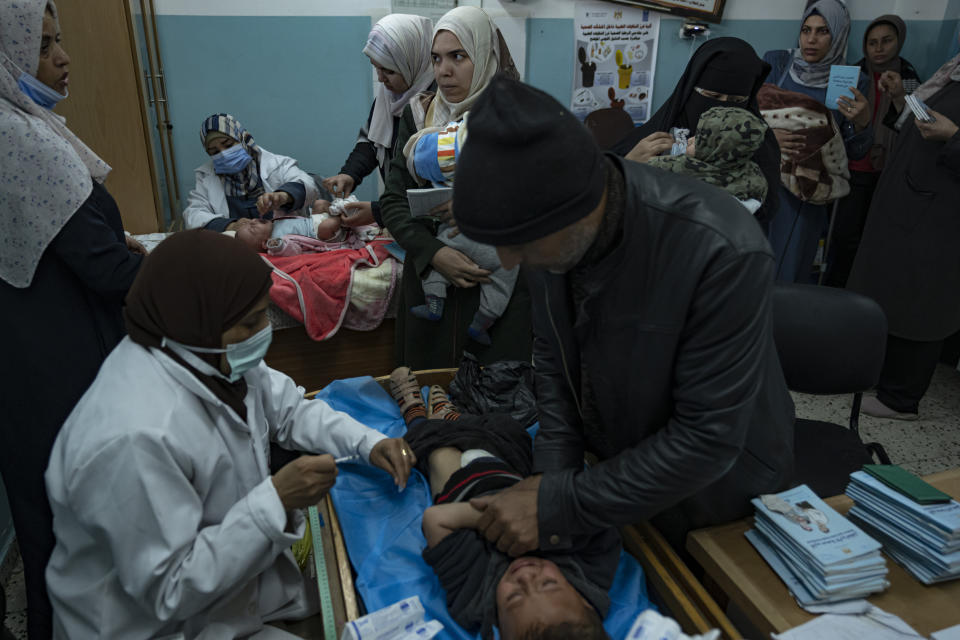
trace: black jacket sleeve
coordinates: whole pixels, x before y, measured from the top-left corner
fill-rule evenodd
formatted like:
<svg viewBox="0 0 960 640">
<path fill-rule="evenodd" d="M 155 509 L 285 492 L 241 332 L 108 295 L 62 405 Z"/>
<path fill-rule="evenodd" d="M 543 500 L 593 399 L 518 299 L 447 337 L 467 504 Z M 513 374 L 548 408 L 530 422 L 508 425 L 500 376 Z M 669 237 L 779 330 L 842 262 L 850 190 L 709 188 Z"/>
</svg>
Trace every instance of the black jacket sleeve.
<svg viewBox="0 0 960 640">
<path fill-rule="evenodd" d="M 480 627 L 486 607 L 483 588 L 484 577 L 491 560 L 491 550 L 486 542 L 474 529 L 460 529 L 449 534 L 434 547 L 423 549 L 422 556 L 427 564 L 433 569 L 446 595 L 447 609 L 456 622 L 466 629 L 475 631 Z"/>
<path fill-rule="evenodd" d="M 111 224 L 111 213 L 118 218 L 119 214 L 111 198 L 98 194 L 99 187 L 95 186 L 94 191 L 68 221 L 51 243 L 52 250 L 87 287 L 105 298 L 122 302 L 138 271 L 143 259 L 142 255 L 132 253 L 126 246 L 121 224 L 118 219 Z"/>
<path fill-rule="evenodd" d="M 575 382 L 567 377 L 566 367 L 577 366 L 578 353 L 564 353 L 562 344 L 558 349 L 551 339 L 555 324 L 565 321 L 569 324 L 569 318 L 553 317 L 566 312 L 555 298 L 559 297 L 557 283 L 560 279 L 535 272 L 531 274 L 525 271 L 524 275 L 545 280 L 546 286 L 540 286 L 530 283 L 529 288 L 533 295 L 543 295 L 548 299 L 534 301 L 532 312 L 534 340 L 533 345 L 533 357 L 539 426 L 534 445 L 534 473 L 582 468 L 584 458 L 584 446 L 578 401 L 574 388 Z"/>
<path fill-rule="evenodd" d="M 293 198 L 293 202 L 287 206 L 281 207 L 285 211 L 296 211 L 302 209 L 305 203 L 306 191 L 305 185 L 297 181 L 293 181 L 283 184 L 275 190 L 287 193 Z"/>
<path fill-rule="evenodd" d="M 412 260 L 417 273 L 424 276 L 435 253 L 445 245 L 436 237 L 436 223 L 433 218 L 425 217 L 414 218 L 411 214 L 406 194 L 408 188 L 416 188 L 418 185 L 407 169 L 406 158 L 401 151 L 403 147 L 416 130 L 411 109 L 408 105 L 404 110 L 398 133 L 398 152 L 394 155 L 386 180 L 386 188 L 379 201 L 381 216 L 384 224 L 398 243 L 407 253 L 407 258 Z"/>
<path fill-rule="evenodd" d="M 553 535 L 583 535 L 609 527 L 644 520 L 698 492 L 724 476 L 733 466 L 742 452 L 752 417 L 753 402 L 767 370 L 765 354 L 769 329 L 773 268 L 771 255 L 749 251 L 720 260 L 701 278 L 684 328 L 674 366 L 674 412 L 665 425 L 637 445 L 586 470 L 574 468 L 544 473 L 538 496 L 538 519 L 542 546 Z M 607 425 L 606 429 L 632 429 L 628 423 Z"/>
<path fill-rule="evenodd" d="M 378 168 L 376 146 L 366 137 L 373 111 L 373 106 L 371 106 L 370 114 L 364 126 L 360 129 L 357 142 L 344 164 L 339 173 L 349 175 L 354 181 L 354 188 L 358 187 L 364 178 Z"/>
<path fill-rule="evenodd" d="M 960 181 L 960 130 L 949 139 L 945 141 L 939 153 L 938 163 L 952 173 Z"/>
</svg>

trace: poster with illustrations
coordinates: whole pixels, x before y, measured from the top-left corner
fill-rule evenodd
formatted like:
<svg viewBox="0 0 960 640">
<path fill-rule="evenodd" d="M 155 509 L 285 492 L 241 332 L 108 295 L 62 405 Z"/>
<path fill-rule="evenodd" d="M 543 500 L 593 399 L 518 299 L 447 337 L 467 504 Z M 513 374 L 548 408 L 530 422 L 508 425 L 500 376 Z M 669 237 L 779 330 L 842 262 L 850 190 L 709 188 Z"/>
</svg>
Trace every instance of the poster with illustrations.
<svg viewBox="0 0 960 640">
<path fill-rule="evenodd" d="M 571 111 L 582 120 L 595 113 L 591 118 L 614 117 L 623 118 L 612 111 L 623 110 L 636 125 L 649 119 L 651 106 L 659 29 L 659 16 L 652 11 L 604 2 L 577 2 L 575 7 L 574 38 L 575 54 Z"/>
<path fill-rule="evenodd" d="M 401 13 L 418 15 L 428 17 L 435 23 L 447 12 L 457 6 L 456 0 L 391 0 L 391 13 Z"/>
</svg>

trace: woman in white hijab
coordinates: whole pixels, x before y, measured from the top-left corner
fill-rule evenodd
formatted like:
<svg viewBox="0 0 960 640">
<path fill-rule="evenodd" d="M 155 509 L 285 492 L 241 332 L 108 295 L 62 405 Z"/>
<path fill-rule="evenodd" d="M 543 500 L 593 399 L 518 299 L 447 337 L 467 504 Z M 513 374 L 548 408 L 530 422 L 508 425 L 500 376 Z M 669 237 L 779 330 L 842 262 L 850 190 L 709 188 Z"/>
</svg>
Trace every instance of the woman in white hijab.
<svg viewBox="0 0 960 640">
<path fill-rule="evenodd" d="M 463 253 L 447 246 L 436 237 L 438 226 L 450 215 L 412 217 L 406 194 L 408 189 L 421 187 L 408 170 L 407 158 L 412 155 L 417 135 L 463 118 L 498 71 L 518 77 L 509 50 L 496 26 L 486 13 L 475 7 L 458 7 L 445 14 L 434 27 L 431 54 L 438 93 L 426 92 L 415 96 L 404 110 L 396 138 L 397 149 L 386 182 L 386 189 L 380 200 L 383 223 L 406 253 L 402 293 L 398 312 L 396 350 L 398 363 L 414 369 L 455 366 L 465 348 L 474 353 L 482 363 L 504 360 L 529 360 L 531 346 L 528 296 L 524 287 L 518 285 L 504 314 L 490 329 L 491 345 L 487 346 L 468 340 L 467 329 L 479 306 L 480 290 L 476 285 L 486 282 L 490 272 L 480 268 Z M 439 272 L 456 287 L 449 292 L 443 317 L 437 322 L 412 317 L 408 309 L 425 303 L 420 281 L 431 267 Z"/>
<path fill-rule="evenodd" d="M 70 411 L 96 375 L 102 361 L 123 336 L 121 305 L 142 261 L 142 246 L 126 240 L 118 208 L 102 183 L 111 168 L 73 134 L 51 108 L 67 95 L 69 58 L 61 46 L 56 6 L 45 0 L 0 0 L 0 150 L 0 279 L 0 330 L 3 336 L 0 358 L 8 370 L 0 400 L 0 469 L 9 500 L 23 560 L 27 590 L 28 634 L 31 639 L 51 637 L 51 611 L 44 580 L 44 569 L 54 544 L 52 522 L 43 476 L 54 439 Z"/>
<path fill-rule="evenodd" d="M 322 185 L 333 197 L 345 198 L 356 189 L 364 178 L 378 168 L 384 181 L 393 156 L 401 114 L 412 97 L 430 88 L 434 81 L 430 52 L 433 32 L 432 22 L 428 18 L 405 14 L 390 14 L 376 23 L 370 33 L 363 51 L 375 69 L 380 83 L 368 120 L 360 132 L 355 146 L 337 175 L 323 180 Z M 345 205 L 350 214 L 343 220 L 354 226 L 375 223 L 382 225 L 379 202 L 351 202 Z"/>
</svg>

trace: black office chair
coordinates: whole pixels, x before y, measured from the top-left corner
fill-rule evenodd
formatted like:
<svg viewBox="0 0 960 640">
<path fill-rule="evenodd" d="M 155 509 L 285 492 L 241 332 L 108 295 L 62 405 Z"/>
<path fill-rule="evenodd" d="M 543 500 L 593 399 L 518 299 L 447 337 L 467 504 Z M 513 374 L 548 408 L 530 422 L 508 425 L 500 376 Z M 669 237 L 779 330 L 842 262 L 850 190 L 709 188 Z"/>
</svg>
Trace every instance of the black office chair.
<svg viewBox="0 0 960 640">
<path fill-rule="evenodd" d="M 879 443 L 864 444 L 859 434 L 858 423 L 862 393 L 875 385 L 879 378 L 884 358 L 887 335 L 887 322 L 884 312 L 873 299 L 846 290 L 812 285 L 776 284 L 773 293 L 773 322 L 775 343 L 788 388 L 793 391 L 810 394 L 854 394 L 848 428 L 833 423 L 797 418 L 795 425 L 795 482 L 806 484 L 820 496 L 832 496 L 843 492 L 851 472 L 877 460 L 885 465 L 891 463 L 884 449 Z"/>
<path fill-rule="evenodd" d="M 603 149 L 607 149 L 617 143 L 635 127 L 631 118 L 622 108 L 607 108 L 591 112 L 584 120 L 584 124 L 591 133 L 599 146 Z"/>
</svg>

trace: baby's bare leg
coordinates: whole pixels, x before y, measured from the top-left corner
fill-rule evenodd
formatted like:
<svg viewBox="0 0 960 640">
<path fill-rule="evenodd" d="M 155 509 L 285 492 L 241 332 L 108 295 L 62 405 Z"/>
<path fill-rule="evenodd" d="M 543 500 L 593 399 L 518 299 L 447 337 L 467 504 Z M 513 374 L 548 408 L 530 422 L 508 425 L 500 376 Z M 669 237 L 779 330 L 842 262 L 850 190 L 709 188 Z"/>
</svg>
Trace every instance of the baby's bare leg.
<svg viewBox="0 0 960 640">
<path fill-rule="evenodd" d="M 324 241 L 327 241 L 334 237 L 340 230 L 340 221 L 338 217 L 330 217 L 318 224 L 316 232 L 317 232 L 317 238 Z"/>
<path fill-rule="evenodd" d="M 429 478 L 432 495 L 436 495 L 440 493 L 452 474 L 461 468 L 461 456 L 462 452 L 458 449 L 453 447 L 441 447 L 432 451 L 429 456 Z"/>
</svg>

